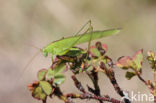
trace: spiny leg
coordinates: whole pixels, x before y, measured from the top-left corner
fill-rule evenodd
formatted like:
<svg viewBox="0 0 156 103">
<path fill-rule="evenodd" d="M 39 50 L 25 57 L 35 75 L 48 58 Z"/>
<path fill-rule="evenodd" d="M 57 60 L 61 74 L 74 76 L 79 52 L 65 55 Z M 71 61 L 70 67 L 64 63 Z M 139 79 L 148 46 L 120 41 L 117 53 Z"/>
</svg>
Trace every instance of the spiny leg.
<svg viewBox="0 0 156 103">
<path fill-rule="evenodd" d="M 90 39 L 88 44 L 88 48 L 86 58 L 88 58 L 90 49 L 90 46 L 92 38 L 93 27 L 91 21 L 92 20 L 90 20 L 86 22 L 82 27 L 75 35 L 79 34 L 85 27 L 86 26 L 89 24 L 89 26 L 85 32 L 84 33 L 84 34 L 88 33 L 91 33 Z M 82 35 L 75 41 L 76 42 L 72 44 L 74 44 L 78 41 L 84 36 Z"/>
<path fill-rule="evenodd" d="M 88 24 L 90 25 L 89 26 L 85 33 L 90 33 L 91 35 L 89 39 L 88 46 L 87 55 L 86 56 L 86 60 L 89 56 L 90 48 L 92 37 L 93 27 L 91 21 L 90 20 Z"/>
<path fill-rule="evenodd" d="M 75 35 L 75 36 L 79 34 L 85 27 L 85 26 L 89 24 L 89 28 L 83 33 L 83 35 L 82 35 L 75 41 L 66 49 L 60 52 L 62 52 L 67 51 L 75 45 L 83 36 L 84 35 L 89 31 L 90 30 L 91 20 L 90 20 L 86 22 L 82 27 Z"/>
<path fill-rule="evenodd" d="M 83 35 L 82 35 L 71 45 L 74 45 L 82 38 L 84 34 L 89 33 L 87 32 L 92 32 L 93 31 L 92 28 L 91 24 L 91 20 L 90 20 L 86 22 L 84 26 L 83 24 L 83 27 L 74 35 L 78 35 L 84 28 L 88 23 L 89 25 L 89 26 L 85 32 L 83 34 Z M 71 47 L 72 47 L 73 46 L 71 46 Z"/>
<path fill-rule="evenodd" d="M 78 35 L 88 24 L 90 25 L 91 24 L 91 20 L 89 20 L 78 30 L 79 31 L 75 33 L 74 36 Z M 87 30 L 88 30 L 88 29 L 87 28 Z"/>
<path fill-rule="evenodd" d="M 88 30 L 90 34 L 91 34 L 90 39 L 88 43 L 88 48 L 87 52 L 89 55 L 90 49 L 90 48 L 92 37 L 93 27 L 91 23 L 91 22 L 90 20 L 90 24 L 88 29 L 90 30 Z"/>
</svg>

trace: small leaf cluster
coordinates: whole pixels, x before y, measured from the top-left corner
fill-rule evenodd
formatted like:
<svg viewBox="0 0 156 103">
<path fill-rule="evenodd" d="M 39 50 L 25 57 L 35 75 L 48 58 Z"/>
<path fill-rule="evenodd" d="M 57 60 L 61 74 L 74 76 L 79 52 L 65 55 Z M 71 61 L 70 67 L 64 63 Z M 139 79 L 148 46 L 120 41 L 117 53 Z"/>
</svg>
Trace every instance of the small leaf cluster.
<svg viewBox="0 0 156 103">
<path fill-rule="evenodd" d="M 70 49 L 66 54 L 61 56 L 57 55 L 49 69 L 42 69 L 38 71 L 37 75 L 38 81 L 36 81 L 28 85 L 29 90 L 32 91 L 32 96 L 37 99 L 42 101 L 47 99 L 48 95 L 50 97 L 52 97 L 52 95 L 56 95 L 54 91 L 58 87 L 65 81 L 65 78 L 64 73 L 68 70 L 70 69 L 75 75 L 83 72 L 90 73 L 94 71 L 98 72 L 99 71 L 105 71 L 101 69 L 99 69 L 99 66 L 98 66 L 100 62 L 104 62 L 107 63 L 111 61 L 105 54 L 107 50 L 107 46 L 106 44 L 102 44 L 99 42 L 98 41 L 95 45 L 90 47 L 89 50 L 85 50 L 77 47 L 70 48 Z"/>
<path fill-rule="evenodd" d="M 143 53 L 143 49 L 142 49 L 138 51 L 131 57 L 129 56 L 123 56 L 119 58 L 116 64 L 116 65 L 122 69 L 126 70 L 130 70 L 130 69 L 133 71 L 127 71 L 125 77 L 130 80 L 132 77 L 137 76 L 138 76 L 138 77 L 141 81 L 145 83 L 145 84 L 149 89 L 151 93 L 152 93 L 155 98 L 156 96 L 156 54 L 152 51 L 148 51 L 147 53 L 147 57 L 144 57 Z M 150 66 L 153 71 L 154 78 L 153 82 L 150 80 L 145 80 L 141 77 L 142 71 L 143 66 L 142 68 L 143 59 L 145 58 L 146 58 L 146 59 L 150 65 Z"/>
<path fill-rule="evenodd" d="M 131 57 L 129 56 L 123 56 L 119 58 L 116 64 L 117 66 L 125 70 L 131 69 L 132 71 L 133 72 L 127 71 L 126 74 L 126 78 L 129 79 L 130 79 L 134 76 L 141 73 L 142 64 L 143 60 L 143 49 L 142 49 L 138 51 Z"/>
<path fill-rule="evenodd" d="M 156 70 L 156 56 L 154 52 L 150 51 L 148 51 L 148 54 L 147 59 L 149 63 L 150 64 L 152 69 L 155 70 Z"/>
<path fill-rule="evenodd" d="M 63 73 L 62 75 L 62 71 L 65 66 L 65 64 L 61 62 L 57 61 L 55 64 L 55 69 L 50 68 L 48 69 L 40 69 L 42 70 L 38 71 L 37 78 L 38 76 L 38 80 L 36 83 L 36 81 L 28 86 L 29 90 L 32 91 L 32 96 L 37 99 L 42 100 L 44 100 L 48 97 L 46 96 L 50 96 L 51 97 L 54 91 L 56 86 L 58 86 L 64 82 L 65 81 L 65 77 Z"/>
</svg>

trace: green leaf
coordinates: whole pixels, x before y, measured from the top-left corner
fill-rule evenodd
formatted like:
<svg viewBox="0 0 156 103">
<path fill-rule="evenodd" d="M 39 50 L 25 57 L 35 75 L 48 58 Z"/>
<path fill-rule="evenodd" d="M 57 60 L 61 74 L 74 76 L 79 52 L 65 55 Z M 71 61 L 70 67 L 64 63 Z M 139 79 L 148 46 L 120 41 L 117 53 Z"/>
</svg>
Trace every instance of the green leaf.
<svg viewBox="0 0 156 103">
<path fill-rule="evenodd" d="M 34 98 L 41 100 L 45 100 L 47 95 L 43 92 L 42 88 L 38 86 L 39 87 L 37 87 L 33 90 L 32 95 Z"/>
<path fill-rule="evenodd" d="M 130 71 L 126 72 L 126 73 L 125 77 L 129 80 L 134 76 L 137 74 L 134 72 L 128 72 Z"/>
<path fill-rule="evenodd" d="M 55 75 L 54 79 L 54 83 L 57 85 L 58 85 L 62 84 L 65 80 L 65 76 L 62 74 L 59 74 Z"/>
<path fill-rule="evenodd" d="M 100 56 L 100 52 L 99 51 L 95 46 L 91 46 L 90 51 L 92 55 L 99 57 Z"/>
<path fill-rule="evenodd" d="M 38 79 L 40 80 L 44 80 L 46 75 L 47 71 L 46 69 L 43 69 L 39 71 L 37 75 Z"/>
<path fill-rule="evenodd" d="M 48 76 L 48 80 L 52 80 L 50 79 L 54 78 L 55 72 L 54 74 L 54 69 L 53 71 L 50 67 L 50 69 L 48 69 L 47 76 Z"/>
<path fill-rule="evenodd" d="M 142 49 L 138 51 L 137 51 L 135 55 L 133 57 L 133 63 L 134 61 L 135 65 L 133 65 L 133 68 L 137 70 L 137 71 L 141 71 L 140 70 L 142 66 L 143 56 L 143 49 Z"/>
<path fill-rule="evenodd" d="M 40 81 L 40 86 L 46 94 L 46 95 L 50 95 L 52 92 L 52 87 L 49 82 L 45 81 Z"/>
<path fill-rule="evenodd" d="M 54 78 L 55 75 L 60 74 L 63 72 L 65 65 L 63 62 L 62 64 L 60 64 L 53 69 L 55 70 L 53 70 L 50 68 L 49 68 L 47 73 L 48 77 L 48 79 L 50 79 Z"/>
<path fill-rule="evenodd" d="M 58 74 L 63 72 L 65 65 L 66 64 L 62 63 L 58 65 L 54 68 L 53 72 L 54 70 L 54 75 Z"/>
<path fill-rule="evenodd" d="M 55 73 L 54 70 L 48 69 L 48 79 L 52 79 L 53 77 L 54 81 L 54 84 L 58 85 L 63 83 L 65 80 L 65 78 L 63 74 L 59 73 L 60 72 Z"/>
</svg>

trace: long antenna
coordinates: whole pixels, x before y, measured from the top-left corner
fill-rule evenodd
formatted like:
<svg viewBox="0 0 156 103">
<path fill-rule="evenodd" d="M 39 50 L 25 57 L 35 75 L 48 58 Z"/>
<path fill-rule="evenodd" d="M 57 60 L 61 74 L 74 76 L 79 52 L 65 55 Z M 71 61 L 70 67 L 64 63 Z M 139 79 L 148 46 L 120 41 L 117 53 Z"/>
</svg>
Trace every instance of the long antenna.
<svg viewBox="0 0 156 103">
<path fill-rule="evenodd" d="M 36 57 L 40 52 L 39 50 L 36 54 L 35 52 L 35 55 L 29 60 L 24 69 L 23 72 L 27 69 L 29 65 Z"/>
<path fill-rule="evenodd" d="M 26 44 L 29 45 L 34 48 L 35 48 L 40 50 L 36 52 L 34 56 L 33 54 L 33 57 L 28 61 L 23 70 L 20 76 L 21 78 L 25 72 L 30 64 L 36 57 L 42 50 L 42 49 L 35 46 L 31 44 Z"/>
<path fill-rule="evenodd" d="M 23 79 L 22 78 L 22 77 L 30 64 L 36 57 L 40 52 L 39 50 L 36 54 L 35 52 L 35 54 L 28 62 L 24 68 L 22 72 L 19 77 L 21 78 L 19 80 Z"/>
<path fill-rule="evenodd" d="M 40 50 L 42 49 L 32 44 L 25 43 L 27 44 L 25 45 L 28 45 L 39 50 Z"/>
</svg>

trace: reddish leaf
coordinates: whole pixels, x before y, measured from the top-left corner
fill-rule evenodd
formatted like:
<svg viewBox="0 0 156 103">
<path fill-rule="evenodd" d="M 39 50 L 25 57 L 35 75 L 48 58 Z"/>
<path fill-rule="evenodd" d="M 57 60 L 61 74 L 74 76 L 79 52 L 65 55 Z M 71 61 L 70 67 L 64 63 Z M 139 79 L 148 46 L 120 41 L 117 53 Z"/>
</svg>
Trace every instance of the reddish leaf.
<svg viewBox="0 0 156 103">
<path fill-rule="evenodd" d="M 39 81 L 40 80 L 44 80 L 46 76 L 46 74 L 48 70 L 46 69 L 42 69 L 38 72 L 37 76 Z"/>
<path fill-rule="evenodd" d="M 117 66 L 123 69 L 127 69 L 131 68 L 135 70 L 140 72 L 141 66 L 142 68 L 143 54 L 143 49 L 142 49 L 138 51 L 131 57 L 127 56 L 121 57 L 119 58 L 116 64 Z"/>
<path fill-rule="evenodd" d="M 39 84 L 39 82 L 37 81 L 32 82 L 34 83 L 28 84 L 28 89 L 31 91 L 33 91 L 35 87 L 36 88 Z"/>
<path fill-rule="evenodd" d="M 102 44 L 103 49 L 107 52 L 108 50 L 108 48 L 106 44 Z"/>
<path fill-rule="evenodd" d="M 98 57 L 105 54 L 106 53 L 108 49 L 106 44 L 101 44 L 99 41 L 98 43 L 97 41 L 96 46 L 91 46 L 90 49 L 90 53 L 92 57 Z"/>
<path fill-rule="evenodd" d="M 45 100 L 47 96 L 44 92 L 42 88 L 39 86 L 37 87 L 33 90 L 32 95 L 33 97 L 39 100 Z"/>
<path fill-rule="evenodd" d="M 127 69 L 132 67 L 130 66 L 133 65 L 132 58 L 128 56 L 124 56 L 119 58 L 117 63 L 116 64 L 117 66 L 123 69 Z"/>
</svg>

